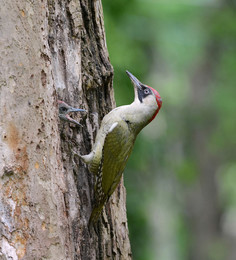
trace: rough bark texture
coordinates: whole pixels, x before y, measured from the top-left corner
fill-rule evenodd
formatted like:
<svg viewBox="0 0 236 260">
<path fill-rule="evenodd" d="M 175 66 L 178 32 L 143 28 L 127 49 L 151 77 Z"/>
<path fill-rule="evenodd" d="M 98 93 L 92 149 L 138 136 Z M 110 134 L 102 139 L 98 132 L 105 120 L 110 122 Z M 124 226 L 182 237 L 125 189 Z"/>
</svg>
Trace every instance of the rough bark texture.
<svg viewBox="0 0 236 260">
<path fill-rule="evenodd" d="M 0 259 L 132 259 L 128 234 L 125 201 L 125 190 L 122 182 L 111 198 L 95 230 L 89 230 L 87 224 L 92 209 L 94 177 L 89 173 L 85 165 L 72 155 L 72 150 L 84 154 L 90 152 L 101 118 L 115 106 L 113 95 L 112 82 L 113 70 L 110 64 L 106 46 L 101 2 L 89 0 L 42 1 L 18 0 L 10 1 L 5 0 L 1 2 L 0 21 L 0 43 L 1 59 L 0 82 L 0 200 Z M 83 124 L 83 128 L 58 121 L 57 98 L 61 99 L 74 106 L 87 109 L 88 113 L 75 116 Z"/>
</svg>

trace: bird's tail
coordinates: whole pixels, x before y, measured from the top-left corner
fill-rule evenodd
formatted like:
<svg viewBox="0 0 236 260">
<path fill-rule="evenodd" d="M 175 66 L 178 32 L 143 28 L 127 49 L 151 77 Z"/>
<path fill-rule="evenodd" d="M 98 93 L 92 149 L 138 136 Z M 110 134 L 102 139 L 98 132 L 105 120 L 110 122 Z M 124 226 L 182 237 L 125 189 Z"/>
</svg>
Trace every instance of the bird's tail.
<svg viewBox="0 0 236 260">
<path fill-rule="evenodd" d="M 107 197 L 103 197 L 99 202 L 98 199 L 93 208 L 93 210 L 90 216 L 89 221 L 89 225 L 94 225 L 98 222 L 99 218 L 100 217 L 105 204 L 108 199 Z"/>
<path fill-rule="evenodd" d="M 97 222 L 102 212 L 104 205 L 104 203 L 100 203 L 100 204 L 94 207 L 91 214 L 89 221 L 89 226 L 95 225 Z"/>
</svg>

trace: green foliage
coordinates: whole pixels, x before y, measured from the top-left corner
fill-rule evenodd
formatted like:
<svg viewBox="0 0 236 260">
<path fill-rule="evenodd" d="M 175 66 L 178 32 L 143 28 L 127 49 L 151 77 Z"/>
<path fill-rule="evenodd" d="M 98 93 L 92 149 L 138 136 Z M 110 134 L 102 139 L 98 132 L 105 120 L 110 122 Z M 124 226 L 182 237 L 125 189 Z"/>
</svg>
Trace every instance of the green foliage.
<svg viewBox="0 0 236 260">
<path fill-rule="evenodd" d="M 182 164 L 177 171 L 177 173 L 179 180 L 186 184 L 190 184 L 196 181 L 196 180 L 198 176 L 197 168 L 196 166 L 196 162 L 194 162 L 190 160 L 185 160 Z"/>
<path fill-rule="evenodd" d="M 224 166 L 220 170 L 219 177 L 221 185 L 221 190 L 220 188 L 221 194 L 223 196 L 221 196 L 223 204 L 229 207 L 236 207 L 236 191 L 235 187 L 236 179 L 236 163 L 235 163 Z"/>
</svg>

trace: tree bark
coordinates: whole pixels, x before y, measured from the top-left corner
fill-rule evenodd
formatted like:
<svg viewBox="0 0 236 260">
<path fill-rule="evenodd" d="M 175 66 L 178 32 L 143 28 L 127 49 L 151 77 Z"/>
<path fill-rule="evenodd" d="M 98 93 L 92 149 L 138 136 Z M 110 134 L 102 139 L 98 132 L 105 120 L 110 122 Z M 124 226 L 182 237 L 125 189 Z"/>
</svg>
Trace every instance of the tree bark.
<svg viewBox="0 0 236 260">
<path fill-rule="evenodd" d="M 0 259 L 103 259 L 131 259 L 131 252 L 129 240 L 125 205 L 126 195 L 123 180 L 108 203 L 95 229 L 88 230 L 88 221 L 92 209 L 94 177 L 88 171 L 86 166 L 77 158 L 73 157 L 73 152 L 84 154 L 89 153 L 102 117 L 115 106 L 112 84 L 113 70 L 109 60 L 105 38 L 101 0 L 67 0 L 63 1 L 45 0 L 38 1 L 28 0 L 14 1 L 1 0 L 0 41 L 1 59 L 0 82 L 0 131 L 1 135 L 0 150 Z M 58 117 L 57 98 L 62 100 L 73 106 L 86 109 L 89 113 L 74 116 L 84 127 L 80 127 L 59 121 Z"/>
</svg>

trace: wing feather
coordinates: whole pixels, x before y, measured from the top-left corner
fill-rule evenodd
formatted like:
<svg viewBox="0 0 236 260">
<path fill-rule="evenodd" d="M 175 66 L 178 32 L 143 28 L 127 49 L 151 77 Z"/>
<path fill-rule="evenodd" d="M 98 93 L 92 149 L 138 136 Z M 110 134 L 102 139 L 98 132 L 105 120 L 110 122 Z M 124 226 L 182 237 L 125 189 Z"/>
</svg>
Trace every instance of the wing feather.
<svg viewBox="0 0 236 260">
<path fill-rule="evenodd" d="M 116 122 L 112 125 L 111 129 L 106 136 L 104 143 L 102 157 L 102 162 L 103 166 L 101 170 L 102 172 L 102 182 L 101 184 L 103 192 L 109 196 L 111 195 L 118 184 L 125 167 L 128 159 L 131 153 L 134 143 L 134 135 L 130 131 L 129 127 L 125 122 L 121 120 L 122 121 Z"/>
<path fill-rule="evenodd" d="M 134 144 L 135 138 L 128 126 L 125 122 L 121 120 L 112 124 L 104 140 L 104 144 L 102 152 L 102 157 L 98 166 L 97 181 L 95 187 L 95 204 L 92 212 L 90 218 L 89 223 L 96 223 L 102 211 L 104 205 L 116 188 L 120 180 L 128 159 L 131 153 Z"/>
</svg>

